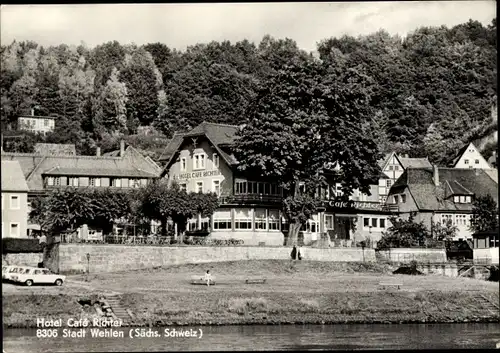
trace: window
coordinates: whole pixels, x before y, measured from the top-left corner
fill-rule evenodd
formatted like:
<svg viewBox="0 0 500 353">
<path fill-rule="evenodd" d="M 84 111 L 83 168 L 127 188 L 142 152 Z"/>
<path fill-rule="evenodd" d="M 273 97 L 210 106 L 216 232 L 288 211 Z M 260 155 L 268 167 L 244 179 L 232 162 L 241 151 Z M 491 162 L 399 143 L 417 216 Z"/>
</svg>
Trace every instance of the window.
<svg viewBox="0 0 500 353">
<path fill-rule="evenodd" d="M 112 186 L 115 187 L 121 187 L 122 183 L 121 184 L 121 179 L 119 178 L 114 178 L 116 179 L 112 179 Z"/>
<path fill-rule="evenodd" d="M 203 192 L 203 181 L 200 181 L 196 182 L 196 187 L 195 192 L 199 192 L 197 193 Z"/>
<path fill-rule="evenodd" d="M 92 177 L 89 180 L 89 185 L 95 187 L 100 187 L 101 185 L 101 180 L 100 178 Z M 129 186 L 130 185 L 132 184 L 132 180 L 131 178 Z"/>
<path fill-rule="evenodd" d="M 394 203 L 397 204 L 399 203 L 399 199 L 398 195 L 394 195 Z"/>
<path fill-rule="evenodd" d="M 255 209 L 255 216 L 254 229 L 257 230 L 266 230 L 267 228 L 266 222 L 267 218 L 266 214 L 268 210 L 264 209 Z"/>
<path fill-rule="evenodd" d="M 455 203 L 459 203 L 459 196 L 454 196 L 454 201 Z"/>
<path fill-rule="evenodd" d="M 479 159 L 476 159 L 475 162 L 475 164 L 479 164 Z"/>
<path fill-rule="evenodd" d="M 464 162 L 464 164 L 469 164 L 469 160 L 467 159 L 465 159 Z"/>
<path fill-rule="evenodd" d="M 334 226 L 333 215 L 325 215 L 325 226 L 326 230 L 333 230 L 334 228 Z"/>
<path fill-rule="evenodd" d="M 252 210 L 250 209 L 236 209 L 235 212 L 235 229 L 238 230 L 251 230 L 252 228 Z"/>
<path fill-rule="evenodd" d="M 399 166 L 394 166 L 394 170 L 397 171 L 399 170 Z"/>
<path fill-rule="evenodd" d="M 79 185 L 79 178 L 77 177 L 69 177 L 68 180 L 68 184 L 69 186 L 78 187 Z"/>
<path fill-rule="evenodd" d="M 370 219 L 365 217 L 363 218 L 364 224 L 363 226 L 365 227 L 369 227 L 370 225 L 369 226 L 369 221 Z"/>
<path fill-rule="evenodd" d="M 187 229 L 189 231 L 194 231 L 198 229 L 198 220 L 197 218 L 195 219 L 190 219 L 188 220 Z"/>
<path fill-rule="evenodd" d="M 129 186 L 133 188 L 139 188 L 141 183 L 140 184 L 140 179 L 132 178 L 134 179 L 129 179 Z"/>
<path fill-rule="evenodd" d="M 275 231 L 279 230 L 279 211 L 277 210 L 269 210 L 268 213 L 269 213 L 269 217 L 268 222 L 270 232 L 271 231 L 275 230 Z"/>
<path fill-rule="evenodd" d="M 472 196 L 466 196 L 466 203 L 471 203 L 472 202 L 471 197 Z"/>
<path fill-rule="evenodd" d="M 380 220 L 380 228 L 385 228 L 385 220 L 386 219 L 382 218 Z"/>
<path fill-rule="evenodd" d="M 219 168 L 219 158 L 218 154 L 214 153 L 213 156 L 213 163 L 215 168 Z"/>
<path fill-rule="evenodd" d="M 235 184 L 235 194 L 246 194 L 247 192 L 247 182 L 245 181 L 237 181 Z"/>
<path fill-rule="evenodd" d="M 389 167 L 389 170 L 393 171 L 391 170 L 393 170 L 393 166 L 391 164 Z"/>
<path fill-rule="evenodd" d="M 386 187 L 389 188 L 390 188 L 392 184 L 392 180 L 391 179 L 387 179 L 389 180 L 386 180 Z"/>
<path fill-rule="evenodd" d="M 193 160 L 194 164 L 193 168 L 194 170 L 205 169 L 205 154 L 203 153 L 198 153 L 200 154 L 195 154 Z"/>
<path fill-rule="evenodd" d="M 289 230 L 289 224 L 286 218 L 285 217 L 281 217 L 281 231 L 284 232 L 288 232 Z"/>
<path fill-rule="evenodd" d="M 180 160 L 180 171 L 185 172 L 187 167 L 187 162 L 186 157 L 182 157 Z"/>
<path fill-rule="evenodd" d="M 377 227 L 378 220 L 377 218 L 373 218 L 371 219 L 372 223 L 371 221 L 371 226 L 375 228 Z"/>
<path fill-rule="evenodd" d="M 49 120 L 48 119 L 44 119 L 44 126 L 47 127 L 49 126 Z"/>
<path fill-rule="evenodd" d="M 20 230 L 19 223 L 10 223 L 10 237 L 19 237 Z"/>
<path fill-rule="evenodd" d="M 231 210 L 229 209 L 224 209 L 220 210 L 216 210 L 214 213 L 213 217 L 214 227 L 213 225 L 214 230 L 230 230 L 232 229 L 231 218 Z"/>
<path fill-rule="evenodd" d="M 401 196 L 402 203 L 406 203 L 406 196 L 407 195 L 403 194 Z"/>
<path fill-rule="evenodd" d="M 50 186 L 59 186 L 60 184 L 60 178 L 58 177 L 48 177 L 47 180 L 47 185 Z"/>
<path fill-rule="evenodd" d="M 188 192 L 187 191 L 187 183 L 179 183 L 180 190 Z"/>
<path fill-rule="evenodd" d="M 10 209 L 14 209 L 15 210 L 20 209 L 20 201 L 19 196 L 15 195 L 11 195 L 10 198 Z"/>
<path fill-rule="evenodd" d="M 466 198 L 464 197 L 466 196 L 460 196 L 460 203 L 465 203 Z"/>
<path fill-rule="evenodd" d="M 214 180 L 212 181 L 213 185 L 212 184 L 213 188 L 213 192 L 217 194 L 219 197 L 221 193 L 220 180 Z"/>
</svg>

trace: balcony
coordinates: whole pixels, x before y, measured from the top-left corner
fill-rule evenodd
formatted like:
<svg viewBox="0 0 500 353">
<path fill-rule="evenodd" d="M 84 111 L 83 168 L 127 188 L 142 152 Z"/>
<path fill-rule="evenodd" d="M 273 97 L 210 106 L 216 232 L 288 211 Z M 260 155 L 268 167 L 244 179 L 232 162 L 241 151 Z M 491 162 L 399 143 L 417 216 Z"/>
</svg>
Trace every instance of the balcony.
<svg viewBox="0 0 500 353">
<path fill-rule="evenodd" d="M 394 213 L 399 213 L 399 205 L 397 204 L 385 204 L 384 206 L 383 204 L 383 208 L 386 212 L 387 211 Z"/>
<path fill-rule="evenodd" d="M 277 204 L 281 202 L 283 196 L 275 195 L 251 194 L 241 194 L 237 195 L 222 195 L 219 199 L 222 205 L 233 204 Z"/>
</svg>

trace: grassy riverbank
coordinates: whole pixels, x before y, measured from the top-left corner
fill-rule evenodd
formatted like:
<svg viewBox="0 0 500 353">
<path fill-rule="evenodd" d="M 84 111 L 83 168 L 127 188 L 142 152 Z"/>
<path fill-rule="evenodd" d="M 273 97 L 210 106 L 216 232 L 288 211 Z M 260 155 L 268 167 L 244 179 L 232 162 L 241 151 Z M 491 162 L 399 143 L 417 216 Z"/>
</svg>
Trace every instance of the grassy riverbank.
<svg viewBox="0 0 500 353">
<path fill-rule="evenodd" d="M 183 325 L 208 324 L 350 323 L 401 322 L 444 322 L 499 321 L 499 310 L 491 311 L 478 300 L 482 295 L 498 306 L 498 283 L 465 278 L 450 278 L 439 276 L 415 276 L 393 275 L 391 266 L 378 264 L 301 262 L 291 266 L 288 261 L 267 261 L 247 261 L 176 266 L 167 268 L 90 276 L 90 282 L 83 282 L 84 276 L 70 276 L 67 284 L 61 288 L 19 287 L 3 288 L 3 306 L 4 324 L 8 327 L 34 326 L 36 317 L 70 318 L 80 317 L 82 309 L 76 301 L 98 294 L 113 291 L 121 294 L 123 306 L 130 309 L 144 324 Z M 208 268 L 217 278 L 217 285 L 209 287 L 190 285 L 189 280 L 191 275 L 204 273 Z M 401 289 L 381 289 L 378 284 L 382 281 L 396 281 L 404 284 Z M 245 278 L 266 277 L 267 284 L 245 285 Z"/>
</svg>

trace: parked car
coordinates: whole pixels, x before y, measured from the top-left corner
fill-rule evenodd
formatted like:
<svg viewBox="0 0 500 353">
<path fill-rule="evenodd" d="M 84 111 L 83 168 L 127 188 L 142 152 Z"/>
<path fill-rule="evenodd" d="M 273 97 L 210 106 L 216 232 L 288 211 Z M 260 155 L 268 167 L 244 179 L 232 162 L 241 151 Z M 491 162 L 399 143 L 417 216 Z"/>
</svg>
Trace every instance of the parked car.
<svg viewBox="0 0 500 353">
<path fill-rule="evenodd" d="M 7 266 L 5 273 L 5 274 L 6 275 L 2 274 L 2 278 L 7 281 L 13 281 L 12 277 L 20 273 L 23 273 L 27 271 L 29 272 L 30 269 L 34 269 L 34 267 L 28 266 L 18 266 L 14 265 L 12 266 Z"/>
<path fill-rule="evenodd" d="M 7 279 L 7 275 L 10 270 L 13 266 L 5 265 L 3 266 L 2 267 L 2 280 L 6 280 Z"/>
<path fill-rule="evenodd" d="M 54 284 L 60 286 L 65 282 L 66 276 L 58 274 L 52 273 L 49 269 L 43 268 L 31 268 L 27 270 L 29 271 L 24 271 L 12 274 L 11 276 L 11 280 L 18 283 L 22 283 L 28 286 L 35 284 Z"/>
</svg>

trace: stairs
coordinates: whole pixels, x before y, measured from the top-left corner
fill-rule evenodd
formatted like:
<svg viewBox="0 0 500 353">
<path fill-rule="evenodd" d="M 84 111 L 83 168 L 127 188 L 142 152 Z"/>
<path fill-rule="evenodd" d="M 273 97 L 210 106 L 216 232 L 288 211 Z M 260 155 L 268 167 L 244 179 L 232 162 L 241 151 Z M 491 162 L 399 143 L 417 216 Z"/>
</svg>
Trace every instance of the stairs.
<svg viewBox="0 0 500 353">
<path fill-rule="evenodd" d="M 116 317 L 117 319 L 121 319 L 124 326 L 133 324 L 133 321 L 130 314 L 128 313 L 131 312 L 121 305 L 121 298 L 120 296 L 115 294 L 116 295 L 111 295 L 106 297 L 106 302 L 108 303 L 111 308 L 112 312 Z"/>
<path fill-rule="evenodd" d="M 476 297 L 476 300 L 478 304 L 478 306 L 484 310 L 486 310 L 491 314 L 496 316 L 500 315 L 500 307 L 488 299 L 483 295 L 480 295 Z"/>
</svg>

